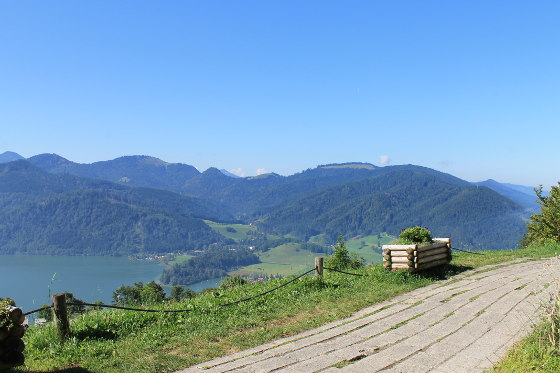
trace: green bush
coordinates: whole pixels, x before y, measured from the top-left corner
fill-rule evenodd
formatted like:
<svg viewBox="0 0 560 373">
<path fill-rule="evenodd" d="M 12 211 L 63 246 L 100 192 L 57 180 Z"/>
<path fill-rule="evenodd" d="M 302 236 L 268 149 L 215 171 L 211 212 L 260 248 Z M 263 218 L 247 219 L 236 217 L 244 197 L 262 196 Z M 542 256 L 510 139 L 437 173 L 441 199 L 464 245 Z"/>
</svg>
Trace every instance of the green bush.
<svg viewBox="0 0 560 373">
<path fill-rule="evenodd" d="M 400 243 L 405 244 L 410 244 L 433 243 L 431 232 L 427 229 L 419 226 L 410 227 L 405 229 L 400 233 L 399 238 Z"/>
</svg>

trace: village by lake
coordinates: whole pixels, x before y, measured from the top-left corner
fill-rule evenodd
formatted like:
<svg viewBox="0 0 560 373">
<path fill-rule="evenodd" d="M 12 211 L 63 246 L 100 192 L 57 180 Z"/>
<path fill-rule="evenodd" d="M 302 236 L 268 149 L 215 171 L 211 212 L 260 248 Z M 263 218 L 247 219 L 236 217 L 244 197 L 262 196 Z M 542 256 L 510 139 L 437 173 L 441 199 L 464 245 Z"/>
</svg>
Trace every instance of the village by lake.
<svg viewBox="0 0 560 373">
<path fill-rule="evenodd" d="M 113 291 L 121 285 L 131 285 L 135 282 L 157 281 L 164 267 L 157 261 L 131 260 L 124 257 L 90 256 L 56 256 L 34 255 L 0 255 L 0 298 L 8 297 L 14 299 L 17 305 L 26 311 L 38 308 L 43 304 L 50 304 L 50 295 L 59 292 L 71 292 L 78 298 L 86 302 L 100 301 L 111 304 Z M 222 279 L 213 279 L 194 284 L 188 287 L 199 292 L 205 288 L 217 286 Z"/>
</svg>

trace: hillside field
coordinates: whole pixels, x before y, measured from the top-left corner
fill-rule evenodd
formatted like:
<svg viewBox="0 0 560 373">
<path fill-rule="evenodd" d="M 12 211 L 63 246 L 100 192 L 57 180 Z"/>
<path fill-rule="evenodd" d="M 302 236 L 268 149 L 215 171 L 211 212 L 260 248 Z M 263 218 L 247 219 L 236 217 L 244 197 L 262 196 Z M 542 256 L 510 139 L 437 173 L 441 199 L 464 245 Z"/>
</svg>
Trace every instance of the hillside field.
<svg viewBox="0 0 560 373">
<path fill-rule="evenodd" d="M 242 224 L 233 224 L 219 223 L 207 220 L 204 220 L 205 223 L 217 233 L 222 235 L 227 238 L 233 239 L 234 241 L 239 242 L 245 240 L 250 240 L 255 238 L 262 234 L 257 231 L 257 227 L 252 225 Z M 279 236 L 267 234 L 267 238 L 271 239 L 275 239 L 279 238 Z"/>
<path fill-rule="evenodd" d="M 371 235 L 352 238 L 346 241 L 346 247 L 350 252 L 354 252 L 365 259 L 366 263 L 377 264 L 382 262 L 383 258 L 381 250 L 382 245 L 387 244 L 395 240 L 395 237 L 390 236 L 385 233 L 378 235 Z"/>
<path fill-rule="evenodd" d="M 295 243 L 288 243 L 276 247 L 264 252 L 255 253 L 260 257 L 261 263 L 246 266 L 230 273 L 230 275 L 237 275 L 251 277 L 258 275 L 276 275 L 287 276 L 295 274 L 314 267 L 314 258 L 319 255 L 306 250 L 301 249 L 301 244 Z"/>
</svg>

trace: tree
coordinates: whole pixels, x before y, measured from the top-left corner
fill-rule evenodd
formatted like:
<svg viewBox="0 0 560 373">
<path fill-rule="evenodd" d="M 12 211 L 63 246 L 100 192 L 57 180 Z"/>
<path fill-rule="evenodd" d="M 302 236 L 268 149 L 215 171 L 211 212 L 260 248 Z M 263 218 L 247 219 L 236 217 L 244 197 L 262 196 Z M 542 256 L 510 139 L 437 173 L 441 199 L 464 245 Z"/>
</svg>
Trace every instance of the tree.
<svg viewBox="0 0 560 373">
<path fill-rule="evenodd" d="M 113 299 L 113 303 L 121 305 L 133 304 L 137 304 L 141 302 L 141 298 L 140 293 L 144 286 L 143 282 L 137 282 L 132 286 L 126 286 L 124 285 L 116 289 L 113 293 L 112 297 Z"/>
<path fill-rule="evenodd" d="M 357 254 L 349 252 L 345 245 L 344 237 L 339 235 L 337 244 L 334 249 L 334 254 L 326 258 L 325 263 L 325 267 L 329 267 L 340 270 L 349 269 L 356 269 L 362 266 L 365 260 L 357 255 Z"/>
<path fill-rule="evenodd" d="M 82 302 L 84 301 L 77 298 L 73 295 L 74 294 L 69 292 L 65 292 L 66 298 L 66 302 L 69 303 L 76 303 L 78 304 L 69 305 L 67 308 L 68 312 L 70 315 L 75 314 L 81 314 L 85 312 L 85 306 L 78 303 L 84 303 Z"/>
<path fill-rule="evenodd" d="M 183 286 L 175 285 L 177 286 L 173 286 L 169 297 L 170 300 L 178 302 L 183 300 L 186 299 L 190 299 L 195 297 L 196 296 L 196 292 L 189 288 L 184 288 Z"/>
<path fill-rule="evenodd" d="M 48 322 L 52 321 L 53 318 L 52 309 L 48 308 L 40 310 L 37 314 L 37 317 L 43 319 L 44 319 Z M 48 307 L 50 306 L 46 304 L 43 304 L 41 307 L 43 308 Z"/>
<path fill-rule="evenodd" d="M 523 238 L 520 245 L 522 247 L 526 247 L 531 245 L 555 242 L 560 242 L 560 181 L 557 186 L 552 186 L 549 196 L 543 196 L 542 185 L 535 189 L 536 195 L 538 199 L 537 201 L 541 207 L 540 213 L 532 215 L 527 226 L 527 232 Z"/>
<path fill-rule="evenodd" d="M 151 281 L 146 284 L 140 292 L 140 297 L 142 302 L 149 304 L 156 303 L 160 303 L 164 301 L 166 297 L 165 292 L 161 285 L 157 284 L 155 281 Z"/>
</svg>

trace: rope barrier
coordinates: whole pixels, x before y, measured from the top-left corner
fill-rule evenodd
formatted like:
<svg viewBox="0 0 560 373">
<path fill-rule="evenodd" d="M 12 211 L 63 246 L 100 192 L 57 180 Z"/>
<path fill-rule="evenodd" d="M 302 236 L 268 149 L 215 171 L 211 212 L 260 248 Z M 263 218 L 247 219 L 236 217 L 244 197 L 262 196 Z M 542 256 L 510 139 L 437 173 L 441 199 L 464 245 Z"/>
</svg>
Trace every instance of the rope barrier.
<svg viewBox="0 0 560 373">
<path fill-rule="evenodd" d="M 168 313 L 191 312 L 195 309 L 167 310 L 148 309 L 102 304 L 99 303 L 95 304 L 83 302 L 67 302 L 66 305 L 73 306 L 86 306 L 108 308 L 141 312 L 149 312 L 153 313 L 157 312 Z M 279 289 L 303 277 L 312 272 L 317 271 L 317 266 L 296 277 L 274 288 L 253 296 L 230 302 L 217 305 L 220 307 L 226 307 L 248 301 L 263 296 Z M 341 271 L 333 268 L 324 267 L 324 269 L 355 276 L 364 276 L 366 275 Z M 25 316 L 48 309 L 50 309 L 54 306 L 47 306 L 34 310 L 30 311 L 24 314 Z"/>
<path fill-rule="evenodd" d="M 149 312 L 156 313 L 154 312 L 170 313 L 189 312 L 194 310 L 192 309 L 170 310 L 146 309 L 121 306 L 109 305 L 97 303 L 98 304 L 93 304 L 85 302 L 67 302 L 66 305 L 75 306 L 84 306 L 99 307 L 117 309 L 134 311 L 141 312 Z M 231 302 L 217 305 L 220 307 L 225 307 L 233 305 L 254 299 L 263 296 L 281 288 L 316 270 L 316 267 L 281 285 L 274 288 L 251 297 L 246 298 Z M 28 315 L 34 313 L 47 309 L 51 309 L 53 306 L 48 306 L 42 308 L 31 311 L 24 314 L 24 315 Z"/>
<path fill-rule="evenodd" d="M 323 269 L 329 270 L 340 273 L 349 275 L 358 276 L 362 277 L 366 275 L 360 274 L 352 273 L 339 270 L 333 268 L 323 267 Z"/>
<path fill-rule="evenodd" d="M 261 296 L 265 295 L 281 288 L 289 284 L 310 273 L 317 270 L 317 268 L 314 268 L 310 270 L 281 285 L 277 287 L 264 292 L 257 295 L 232 302 L 221 304 L 218 306 L 223 307 L 224 307 L 236 304 L 250 300 L 254 299 Z"/>
<path fill-rule="evenodd" d="M 109 305 L 101 304 L 94 304 L 83 302 L 69 302 L 65 305 L 84 306 L 100 307 L 107 308 L 111 308 L 116 309 L 127 310 L 143 312 L 159 312 L 168 313 L 189 312 L 194 310 L 192 309 L 170 310 L 162 310 L 150 309 L 136 308 L 120 306 Z"/>
<path fill-rule="evenodd" d="M 483 253 L 479 253 L 477 252 L 464 250 L 456 248 L 452 248 L 452 250 L 453 250 L 469 253 L 477 255 L 484 255 Z"/>
<path fill-rule="evenodd" d="M 48 306 L 44 307 L 34 310 L 27 312 L 22 315 L 26 316 L 37 312 L 39 312 L 43 310 L 50 309 L 53 307 L 51 306 Z"/>
</svg>

